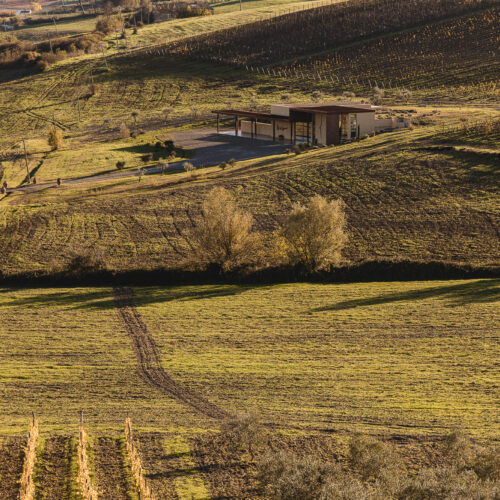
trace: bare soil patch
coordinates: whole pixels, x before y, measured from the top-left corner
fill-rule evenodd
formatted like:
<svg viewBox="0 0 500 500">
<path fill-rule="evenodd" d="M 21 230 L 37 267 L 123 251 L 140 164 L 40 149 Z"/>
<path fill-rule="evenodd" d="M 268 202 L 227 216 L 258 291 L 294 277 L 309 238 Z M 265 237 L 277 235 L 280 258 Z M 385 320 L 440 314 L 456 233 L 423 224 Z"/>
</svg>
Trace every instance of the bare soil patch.
<svg viewBox="0 0 500 500">
<path fill-rule="evenodd" d="M 23 464 L 24 456 L 23 446 L 25 445 L 25 439 L 21 436 L 0 439 L 0 491 L 4 500 L 10 499 L 14 500 L 18 499 L 19 487 L 18 481 L 21 476 Z"/>
<path fill-rule="evenodd" d="M 69 498 L 71 489 L 71 438 L 67 436 L 56 436 L 47 439 L 41 455 L 38 460 L 38 464 L 39 469 L 35 479 L 37 496 L 37 500 L 45 499 L 49 500 Z"/>
<path fill-rule="evenodd" d="M 176 462 L 178 457 L 174 454 L 167 454 L 161 440 L 165 439 L 165 434 L 155 433 L 144 434 L 136 435 L 137 440 L 143 465 L 147 471 L 147 475 L 153 490 L 158 496 L 164 500 L 177 500 L 178 498 L 175 487 L 175 479 L 179 473 Z"/>
<path fill-rule="evenodd" d="M 100 497 L 110 500 L 128 500 L 132 498 L 130 492 L 132 485 L 124 463 L 123 447 L 121 443 L 118 439 L 110 437 L 99 437 L 94 440 L 93 450 L 94 454 L 94 464 L 96 484 Z"/>
</svg>

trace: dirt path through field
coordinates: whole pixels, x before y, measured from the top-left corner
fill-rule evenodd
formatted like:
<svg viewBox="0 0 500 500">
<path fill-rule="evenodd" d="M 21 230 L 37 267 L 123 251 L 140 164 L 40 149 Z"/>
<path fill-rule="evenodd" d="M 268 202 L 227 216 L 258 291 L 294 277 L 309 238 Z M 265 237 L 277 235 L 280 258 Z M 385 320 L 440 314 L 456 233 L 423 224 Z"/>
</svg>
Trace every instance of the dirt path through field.
<svg viewBox="0 0 500 500">
<path fill-rule="evenodd" d="M 14 437 L 10 438 L 0 439 L 0 486 L 1 498 L 5 500 L 18 500 L 19 486 L 18 481 L 22 473 L 24 453 L 23 448 L 26 444 L 26 438 L 22 437 Z"/>
<path fill-rule="evenodd" d="M 174 398 L 203 415 L 216 419 L 222 419 L 228 416 L 226 412 L 180 383 L 174 381 L 165 371 L 162 366 L 160 356 L 155 341 L 134 305 L 132 288 L 114 288 L 114 300 L 123 323 L 133 342 L 139 363 L 139 371 L 142 377 L 165 394 Z"/>
<path fill-rule="evenodd" d="M 36 488 L 36 496 L 37 500 L 49 500 L 69 498 L 71 489 L 71 441 L 70 437 L 62 436 L 58 436 L 47 439 L 40 457 L 40 468 L 37 472 L 35 480 Z"/>
<path fill-rule="evenodd" d="M 108 500 L 131 500 L 130 492 L 134 487 L 123 462 L 124 454 L 120 441 L 115 438 L 109 437 L 99 437 L 94 440 L 93 448 L 94 458 L 94 466 L 97 490 L 100 498 Z"/>
</svg>

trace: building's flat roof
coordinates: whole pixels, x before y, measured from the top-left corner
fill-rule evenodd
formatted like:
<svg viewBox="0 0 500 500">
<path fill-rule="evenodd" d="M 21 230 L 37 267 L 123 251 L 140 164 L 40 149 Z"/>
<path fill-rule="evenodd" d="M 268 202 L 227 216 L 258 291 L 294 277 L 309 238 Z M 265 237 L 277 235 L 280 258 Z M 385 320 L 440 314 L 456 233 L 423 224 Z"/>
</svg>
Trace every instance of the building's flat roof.
<svg viewBox="0 0 500 500">
<path fill-rule="evenodd" d="M 263 112 L 257 112 L 241 110 L 227 110 L 213 110 L 212 113 L 233 116 L 238 116 L 252 118 L 273 119 L 277 119 L 286 121 L 290 121 L 292 119 L 288 116 L 286 116 L 275 114 Z"/>
<path fill-rule="evenodd" d="M 286 107 L 291 111 L 307 113 L 334 114 L 343 113 L 366 113 L 375 112 L 371 105 L 341 104 L 332 104 L 326 103 L 324 104 L 303 104 L 291 105 L 293 104 L 275 105 Z M 214 113 L 232 116 L 238 116 L 259 119 L 270 119 L 291 121 L 291 117 L 289 116 L 272 113 L 242 110 L 226 109 L 221 110 L 215 110 L 211 112 Z"/>
<path fill-rule="evenodd" d="M 374 112 L 376 110 L 362 106 L 350 105 L 331 105 L 327 104 L 325 105 L 289 106 L 290 111 L 311 112 L 326 114 L 351 113 L 361 113 Z"/>
</svg>

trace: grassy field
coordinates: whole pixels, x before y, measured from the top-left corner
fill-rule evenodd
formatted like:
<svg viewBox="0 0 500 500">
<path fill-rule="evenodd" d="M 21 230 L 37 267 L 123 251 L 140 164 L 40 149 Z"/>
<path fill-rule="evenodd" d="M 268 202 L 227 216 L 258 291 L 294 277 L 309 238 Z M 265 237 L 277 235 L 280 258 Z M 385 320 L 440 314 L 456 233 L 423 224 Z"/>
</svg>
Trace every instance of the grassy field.
<svg viewBox="0 0 500 500">
<path fill-rule="evenodd" d="M 58 16 L 59 17 L 55 27 L 51 17 L 49 17 L 47 23 L 38 25 L 31 26 L 27 25 L 17 29 L 14 33 L 19 39 L 26 40 L 30 40 L 34 42 L 66 36 L 73 36 L 91 32 L 95 30 L 96 21 L 95 17 L 80 18 L 74 19 L 69 16 Z"/>
<path fill-rule="evenodd" d="M 199 216 L 201 198 L 215 185 L 224 185 L 255 218 L 255 228 L 268 235 L 278 228 L 293 202 L 303 201 L 317 193 L 332 198 L 342 198 L 346 204 L 350 237 L 344 256 L 351 261 L 366 259 L 406 259 L 424 261 L 435 260 L 477 264 L 488 266 L 498 264 L 498 225 L 497 166 L 498 136 L 481 133 L 467 132 L 458 125 L 454 132 L 442 129 L 441 123 L 458 120 L 459 111 L 450 109 L 425 117 L 427 125 L 377 136 L 356 143 L 316 150 L 297 156 L 283 155 L 244 162 L 223 172 L 218 167 L 202 171 L 203 177 L 190 181 L 185 174 L 146 176 L 140 183 L 134 178 L 83 185 L 69 185 L 26 193 L 13 193 L 2 200 L 0 245 L 3 257 L 0 267 L 4 273 L 53 269 L 63 266 L 73 254 L 93 248 L 100 252 L 108 268 L 120 270 L 152 268 L 158 266 L 177 267 L 189 256 L 192 230 Z M 39 181 L 53 177 L 58 171 L 44 171 L 43 164 L 37 174 Z M 487 117 L 488 113 L 479 111 L 477 116 Z"/>
<path fill-rule="evenodd" d="M 494 366 L 498 356 L 498 280 L 392 283 L 337 285 L 209 286 L 135 289 L 137 310 L 158 345 L 163 367 L 176 381 L 205 396 L 227 412 L 257 410 L 265 421 L 280 428 L 303 432 L 360 430 L 368 433 L 439 434 L 454 426 L 462 425 L 475 437 L 497 439 L 500 425 L 494 394 L 499 382 Z M 17 434 L 23 431 L 32 409 L 38 413 L 42 434 L 71 433 L 76 427 L 78 410 L 83 409 L 91 431 L 120 431 L 126 411 L 141 430 L 197 429 L 214 427 L 183 405 L 158 392 L 139 376 L 132 344 L 120 322 L 110 288 L 1 290 L 2 389 L 0 434 Z"/>
<path fill-rule="evenodd" d="M 256 411 L 270 433 L 270 447 L 333 460 L 344 461 L 348 437 L 358 431 L 384 437 L 396 445 L 410 470 L 439 461 L 439 438 L 455 425 L 465 428 L 478 442 L 497 442 L 500 428 L 496 395 L 500 380 L 495 369 L 499 355 L 498 328 L 499 280 L 320 285 L 300 284 L 257 286 L 226 285 L 134 288 L 135 313 L 144 332 L 155 340 L 162 368 L 179 386 L 205 398 L 227 412 Z M 38 498 L 76 499 L 76 439 L 79 410 L 84 410 L 85 426 L 89 434 L 90 466 L 95 483 L 107 500 L 138 498 L 128 461 L 123 434 L 123 418 L 130 414 L 143 467 L 154 491 L 166 500 L 219 498 L 222 493 L 232 498 L 268 498 L 256 489 L 256 466 L 245 456 L 226 455 L 223 438 L 216 432 L 219 424 L 148 384 L 140 370 L 133 343 L 119 317 L 111 288 L 6 289 L 0 290 L 2 388 L 0 402 L 0 487 L 5 499 L 16 499 L 22 466 L 22 449 L 31 411 L 38 415 L 41 433 L 35 468 L 35 485 Z"/>
</svg>

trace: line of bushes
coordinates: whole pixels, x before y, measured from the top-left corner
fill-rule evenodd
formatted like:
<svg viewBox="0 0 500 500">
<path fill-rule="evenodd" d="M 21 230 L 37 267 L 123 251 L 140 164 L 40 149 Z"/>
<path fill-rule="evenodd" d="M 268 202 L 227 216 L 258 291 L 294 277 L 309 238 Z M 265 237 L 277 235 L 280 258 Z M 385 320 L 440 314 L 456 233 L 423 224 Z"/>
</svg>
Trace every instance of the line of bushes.
<svg viewBox="0 0 500 500">
<path fill-rule="evenodd" d="M 315 272 L 308 272 L 301 266 L 284 265 L 277 267 L 267 267 L 259 270 L 235 269 L 221 274 L 219 270 L 210 268 L 201 271 L 189 270 L 181 268 L 158 268 L 147 270 L 111 271 L 100 268 L 98 263 L 88 262 L 85 256 L 73 261 L 67 269 L 55 272 L 23 272 L 14 274 L 0 273 L 0 286 L 51 286 L 96 285 L 186 285 L 215 283 L 238 284 L 259 284 L 301 282 L 334 283 L 389 281 L 411 281 L 500 278 L 500 267 L 485 267 L 432 261 L 428 262 L 408 261 L 372 260 L 339 266 Z"/>
<path fill-rule="evenodd" d="M 42 71 L 52 64 L 68 57 L 72 57 L 86 53 L 92 53 L 99 50 L 102 40 L 105 35 L 101 32 L 95 32 L 77 37 L 63 37 L 35 43 L 28 41 L 18 39 L 14 36 L 10 36 L 0 43 L 0 68 L 19 67 L 34 67 Z"/>
</svg>

